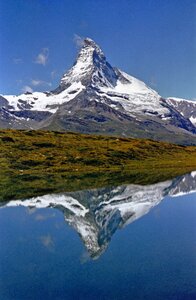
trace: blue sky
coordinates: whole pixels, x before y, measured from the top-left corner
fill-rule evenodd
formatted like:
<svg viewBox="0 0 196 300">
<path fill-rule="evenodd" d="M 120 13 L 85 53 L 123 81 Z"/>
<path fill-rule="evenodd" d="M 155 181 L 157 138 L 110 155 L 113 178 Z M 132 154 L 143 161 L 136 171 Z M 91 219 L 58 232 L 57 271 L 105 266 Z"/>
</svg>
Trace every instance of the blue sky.
<svg viewBox="0 0 196 300">
<path fill-rule="evenodd" d="M 195 38 L 196 30 L 195 20 L 196 16 L 196 0 L 70 0 L 0 0 L 0 42 L 1 46 L 0 55 L 0 94 L 18 94 L 30 88 L 35 91 L 41 91 L 50 90 L 56 87 L 63 73 L 73 64 L 78 50 L 74 36 L 89 37 L 95 40 L 102 48 L 108 60 L 111 64 L 144 81 L 163 96 L 173 96 L 196 99 L 196 42 Z"/>
</svg>

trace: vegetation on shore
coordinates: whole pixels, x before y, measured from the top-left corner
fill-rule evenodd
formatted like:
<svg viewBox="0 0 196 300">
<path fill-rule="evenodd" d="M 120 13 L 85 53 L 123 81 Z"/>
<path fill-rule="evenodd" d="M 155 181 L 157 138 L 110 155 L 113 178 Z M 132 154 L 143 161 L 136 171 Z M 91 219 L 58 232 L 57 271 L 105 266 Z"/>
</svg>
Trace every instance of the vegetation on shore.
<svg viewBox="0 0 196 300">
<path fill-rule="evenodd" d="M 196 169 L 196 147 L 192 146 L 187 147 L 183 146 L 149 140 L 111 137 L 92 135 L 87 135 L 76 133 L 69 133 L 42 131 L 12 130 L 0 130 L 0 199 L 2 201 L 27 197 L 53 192 L 68 191 L 87 188 L 100 187 L 109 184 L 135 183 L 140 184 L 144 184 L 153 183 L 174 177 Z"/>
</svg>

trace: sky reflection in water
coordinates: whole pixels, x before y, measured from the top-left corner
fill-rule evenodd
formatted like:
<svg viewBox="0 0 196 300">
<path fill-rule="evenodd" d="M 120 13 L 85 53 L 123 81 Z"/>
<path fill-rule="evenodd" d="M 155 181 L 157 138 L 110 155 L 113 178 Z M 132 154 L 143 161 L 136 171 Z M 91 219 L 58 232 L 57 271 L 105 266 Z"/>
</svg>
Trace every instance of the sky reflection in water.
<svg viewBox="0 0 196 300">
<path fill-rule="evenodd" d="M 1 299 L 129 299 L 193 299 L 196 295 L 194 278 L 196 278 L 196 262 L 194 249 L 196 238 L 196 220 L 195 216 L 196 200 L 196 193 L 189 193 L 196 189 L 196 173 L 194 172 L 183 177 L 149 186 L 127 185 L 84 191 L 39 197 L 22 202 L 16 201 L 5 204 L 0 211 L 0 251 Z"/>
</svg>

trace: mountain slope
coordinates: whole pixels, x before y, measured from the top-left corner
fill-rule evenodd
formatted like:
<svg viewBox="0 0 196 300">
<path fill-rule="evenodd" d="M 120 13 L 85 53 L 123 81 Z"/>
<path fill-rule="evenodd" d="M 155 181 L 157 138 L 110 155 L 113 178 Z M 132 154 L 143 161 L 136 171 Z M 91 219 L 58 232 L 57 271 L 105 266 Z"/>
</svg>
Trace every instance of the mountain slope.
<svg viewBox="0 0 196 300">
<path fill-rule="evenodd" d="M 22 118 L 28 122 L 33 121 L 31 128 L 41 128 L 53 130 L 62 130 L 120 135 L 134 137 L 143 137 L 176 142 L 186 144 L 196 144 L 195 109 L 194 102 L 190 108 L 190 103 L 183 99 L 180 105 L 174 105 L 174 100 L 168 99 L 164 99 L 155 91 L 149 87 L 143 82 L 110 65 L 100 47 L 92 40 L 88 38 L 84 40 L 84 44 L 79 53 L 76 61 L 71 69 L 63 75 L 59 85 L 54 91 L 42 93 L 28 93 L 17 96 L 8 95 L 3 97 L 2 103 L 2 107 L 6 108 L 12 115 Z M 13 123 L 12 128 L 16 128 Z"/>
<path fill-rule="evenodd" d="M 187 119 L 189 119 L 194 126 L 196 126 L 196 102 L 194 101 L 177 98 L 171 97 L 172 98 L 168 98 L 165 100 L 169 106 L 174 108 L 176 110 L 183 116 Z"/>
</svg>

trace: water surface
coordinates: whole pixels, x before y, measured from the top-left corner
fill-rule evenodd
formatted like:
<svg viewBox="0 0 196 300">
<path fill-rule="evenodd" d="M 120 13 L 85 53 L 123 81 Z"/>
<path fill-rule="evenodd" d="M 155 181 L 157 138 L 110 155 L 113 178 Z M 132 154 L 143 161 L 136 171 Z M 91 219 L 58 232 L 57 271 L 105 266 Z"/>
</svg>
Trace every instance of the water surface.
<svg viewBox="0 0 196 300">
<path fill-rule="evenodd" d="M 155 184 L 144 186 L 132 184 L 66 193 L 46 195 L 24 200 L 11 201 L 2 204 L 0 211 L 0 280 L 1 300 L 17 299 L 148 299 L 194 299 L 196 295 L 195 281 L 196 275 L 196 258 L 195 254 L 196 238 L 196 172 L 184 176 Z"/>
</svg>

